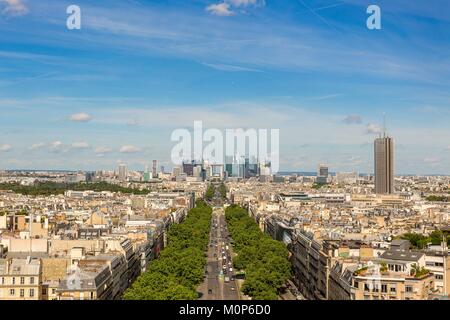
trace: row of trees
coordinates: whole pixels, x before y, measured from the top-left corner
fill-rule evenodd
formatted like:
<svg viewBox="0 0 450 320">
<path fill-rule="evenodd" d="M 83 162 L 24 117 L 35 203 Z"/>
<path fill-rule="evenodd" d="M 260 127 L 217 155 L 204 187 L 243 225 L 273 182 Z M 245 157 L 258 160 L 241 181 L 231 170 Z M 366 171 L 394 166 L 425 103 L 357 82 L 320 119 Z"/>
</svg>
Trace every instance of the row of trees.
<svg viewBox="0 0 450 320">
<path fill-rule="evenodd" d="M 208 187 L 206 193 L 205 191 L 205 195 L 204 198 L 209 201 L 212 200 L 215 194 L 215 188 L 211 183 Z"/>
<path fill-rule="evenodd" d="M 224 183 L 221 183 L 221 184 L 218 189 L 219 189 L 219 192 L 222 198 L 222 199 L 226 199 L 226 195 L 227 191 L 226 187 Z"/>
<path fill-rule="evenodd" d="M 450 195 L 449 197 L 441 195 L 430 195 L 426 197 L 427 202 L 428 201 L 435 202 L 450 202 Z"/>
<path fill-rule="evenodd" d="M 62 194 L 67 190 L 84 191 L 90 190 L 98 192 L 105 191 L 126 193 L 127 194 L 148 194 L 150 190 L 142 190 L 131 188 L 122 187 L 104 182 L 92 183 L 66 183 L 44 182 L 39 182 L 30 186 L 25 186 L 18 183 L 0 183 L 0 190 L 8 190 L 25 195 L 39 196 L 38 195 L 46 196 Z"/>
<path fill-rule="evenodd" d="M 168 233 L 168 246 L 162 251 L 159 259 L 155 260 L 150 263 L 147 271 L 137 279 L 129 289 L 127 289 L 124 295 L 124 299 L 129 300 L 193 300 L 199 298 L 196 289 L 203 279 L 206 262 L 206 258 L 204 254 L 208 244 L 212 209 L 206 205 L 203 201 L 198 201 L 196 207 L 190 210 L 186 219 L 183 223 L 172 226 Z"/>
<path fill-rule="evenodd" d="M 226 218 L 229 230 L 235 244 L 234 249 L 238 256 L 234 258 L 234 265 L 237 270 L 245 270 L 246 274 L 246 279 L 241 290 L 254 299 L 261 300 L 274 300 L 278 299 L 278 292 L 282 285 L 284 285 L 291 275 L 291 265 L 288 259 L 289 254 L 287 249 L 283 243 L 274 240 L 267 235 L 261 232 L 254 220 L 249 217 L 246 210 L 238 206 L 233 205 L 226 209 Z"/>
<path fill-rule="evenodd" d="M 425 248 L 427 244 L 440 245 L 443 239 L 443 234 L 441 231 L 437 230 L 433 231 L 430 235 L 426 236 L 421 234 L 415 233 L 410 233 L 402 234 L 404 235 L 397 237 L 400 239 L 409 240 L 411 244 L 414 248 L 421 249 Z M 450 246 L 450 238 L 449 240 L 447 236 L 447 242 Z"/>
</svg>

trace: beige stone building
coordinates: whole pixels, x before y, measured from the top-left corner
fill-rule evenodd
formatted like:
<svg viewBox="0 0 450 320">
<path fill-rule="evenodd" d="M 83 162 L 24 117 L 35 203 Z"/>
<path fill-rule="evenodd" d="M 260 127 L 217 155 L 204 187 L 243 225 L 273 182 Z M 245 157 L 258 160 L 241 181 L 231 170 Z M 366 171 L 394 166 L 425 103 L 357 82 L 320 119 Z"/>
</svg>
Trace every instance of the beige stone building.
<svg viewBox="0 0 450 320">
<path fill-rule="evenodd" d="M 0 300 L 42 300 L 42 264 L 40 259 L 33 259 L 29 257 L 25 259 L 0 259 Z"/>
<path fill-rule="evenodd" d="M 354 296 L 356 300 L 427 300 L 433 287 L 434 276 L 430 273 L 424 275 L 419 277 L 409 276 L 404 274 L 392 272 L 387 272 L 379 276 L 369 273 L 354 277 L 354 285 L 355 291 Z"/>
<path fill-rule="evenodd" d="M 72 272 L 65 277 L 60 283 L 56 292 L 58 300 L 112 300 L 112 277 L 108 265 L 102 261 L 92 261 L 90 262 L 82 263 L 77 267 L 73 268 Z"/>
<path fill-rule="evenodd" d="M 41 259 L 42 263 L 42 300 L 57 300 L 57 289 L 61 280 L 65 278 L 68 269 L 70 265 L 70 261 L 69 257 L 65 256 L 66 257 L 50 257 Z"/>
</svg>

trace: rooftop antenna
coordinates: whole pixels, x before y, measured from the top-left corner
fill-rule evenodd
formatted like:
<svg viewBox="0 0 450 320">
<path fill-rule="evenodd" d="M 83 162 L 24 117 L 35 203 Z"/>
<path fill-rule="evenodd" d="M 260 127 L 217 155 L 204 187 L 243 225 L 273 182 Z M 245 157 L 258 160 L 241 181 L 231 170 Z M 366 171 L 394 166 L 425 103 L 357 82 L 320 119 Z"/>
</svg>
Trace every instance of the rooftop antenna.
<svg viewBox="0 0 450 320">
<path fill-rule="evenodd" d="M 383 138 L 386 138 L 386 114 L 387 113 L 383 112 Z"/>
</svg>

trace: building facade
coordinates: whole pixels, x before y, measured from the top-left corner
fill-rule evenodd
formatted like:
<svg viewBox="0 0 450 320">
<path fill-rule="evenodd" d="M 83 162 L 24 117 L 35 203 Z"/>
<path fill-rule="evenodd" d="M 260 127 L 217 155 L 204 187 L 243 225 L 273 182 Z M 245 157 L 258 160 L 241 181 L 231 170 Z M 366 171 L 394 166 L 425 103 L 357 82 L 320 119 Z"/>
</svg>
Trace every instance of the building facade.
<svg viewBox="0 0 450 320">
<path fill-rule="evenodd" d="M 392 138 L 388 137 L 383 137 L 375 139 L 374 148 L 374 158 L 375 180 L 375 192 L 378 194 L 392 194 L 394 191 L 394 142 Z"/>
</svg>

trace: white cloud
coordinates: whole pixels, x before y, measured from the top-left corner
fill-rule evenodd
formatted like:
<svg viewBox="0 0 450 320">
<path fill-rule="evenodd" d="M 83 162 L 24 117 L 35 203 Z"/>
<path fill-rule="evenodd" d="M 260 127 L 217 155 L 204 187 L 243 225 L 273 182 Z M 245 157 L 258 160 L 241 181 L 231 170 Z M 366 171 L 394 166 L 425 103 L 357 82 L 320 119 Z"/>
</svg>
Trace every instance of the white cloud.
<svg viewBox="0 0 450 320">
<path fill-rule="evenodd" d="M 343 120 L 344 123 L 347 124 L 361 124 L 362 122 L 362 117 L 358 115 L 347 115 Z"/>
<path fill-rule="evenodd" d="M 382 130 L 378 125 L 370 123 L 367 126 L 366 134 L 381 134 L 382 132 Z"/>
<path fill-rule="evenodd" d="M 216 4 L 212 4 L 207 7 L 206 6 L 206 11 L 207 11 L 214 15 L 221 16 L 230 16 L 234 15 L 234 13 L 231 9 L 231 8 L 230 4 L 224 2 L 222 3 Z"/>
<path fill-rule="evenodd" d="M 64 146 L 62 142 L 60 141 L 55 141 L 51 143 L 50 144 L 49 149 L 51 152 L 58 153 L 62 151 L 63 151 Z"/>
<path fill-rule="evenodd" d="M 83 150 L 81 149 L 86 149 L 90 148 L 89 144 L 86 142 L 74 142 L 73 144 L 72 142 L 71 148 L 74 149 Z"/>
<path fill-rule="evenodd" d="M 119 152 L 124 153 L 137 153 L 142 151 L 141 149 L 135 146 L 131 145 L 125 145 L 120 148 Z"/>
<path fill-rule="evenodd" d="M 232 10 L 233 6 L 234 8 L 254 6 L 264 6 L 265 4 L 265 0 L 224 0 L 224 2 L 213 4 L 207 6 L 206 11 L 207 11 L 214 15 L 223 16 L 231 16 L 235 14 L 236 13 Z"/>
<path fill-rule="evenodd" d="M 0 8 L 3 7 L 2 14 L 15 16 L 19 16 L 26 15 L 29 11 L 28 9 L 23 2 L 23 0 L 0 0 Z"/>
<path fill-rule="evenodd" d="M 61 141 L 55 141 L 51 143 L 50 146 L 53 147 L 59 147 L 63 145 Z"/>
<path fill-rule="evenodd" d="M 0 144 L 0 152 L 8 152 L 12 150 L 12 149 L 11 145 L 7 144 Z"/>
<path fill-rule="evenodd" d="M 77 122 L 87 122 L 91 120 L 93 118 L 88 114 L 83 112 L 81 113 L 72 114 L 69 118 L 69 120 Z"/>
<path fill-rule="evenodd" d="M 34 143 L 33 145 L 30 145 L 32 146 L 28 149 L 33 150 L 37 150 L 42 148 L 45 147 L 46 144 L 41 142 L 38 143 Z"/>
<path fill-rule="evenodd" d="M 104 146 L 100 146 L 96 148 L 95 148 L 94 152 L 97 154 L 102 154 L 109 153 L 113 151 L 112 148 Z"/>
</svg>

